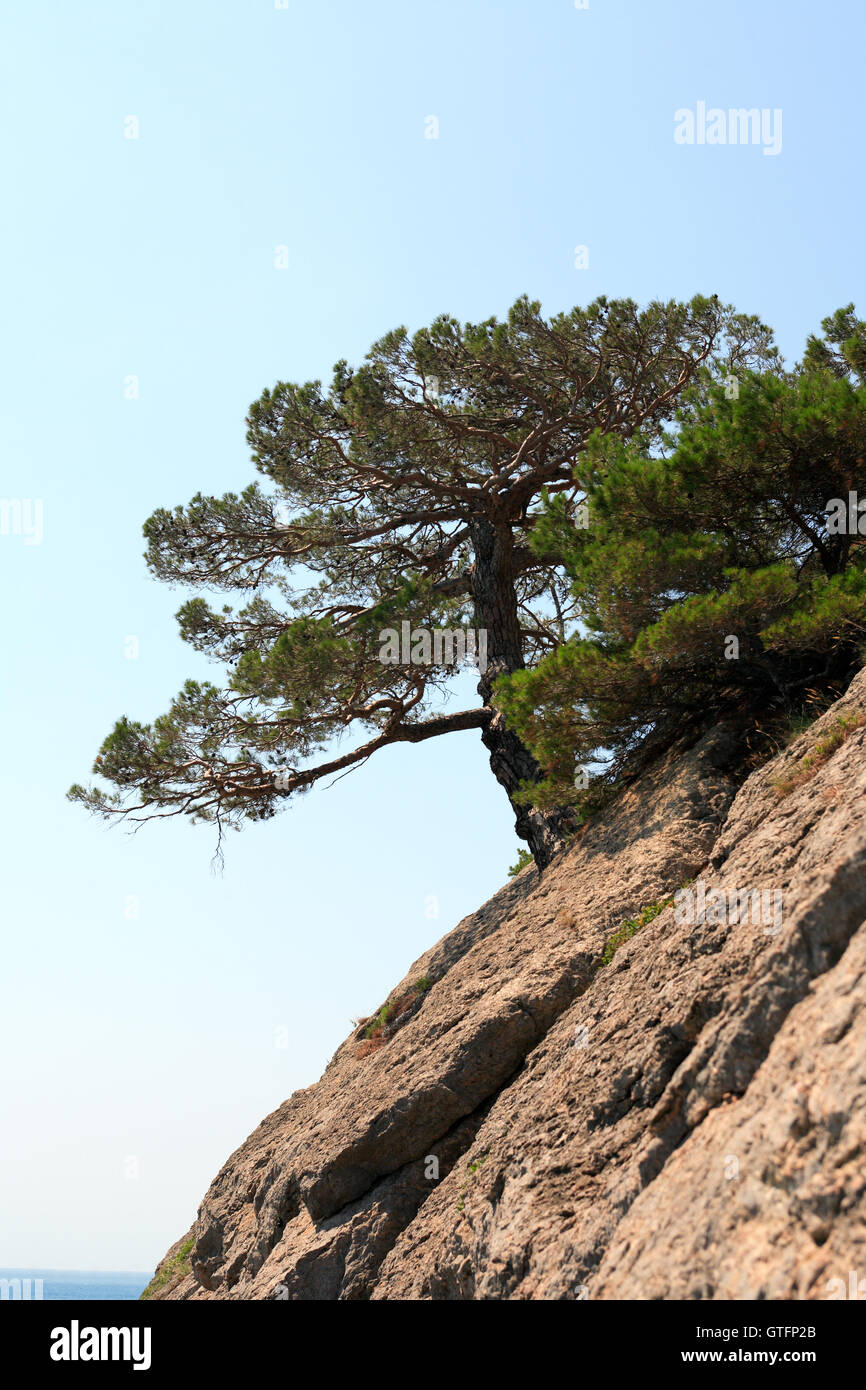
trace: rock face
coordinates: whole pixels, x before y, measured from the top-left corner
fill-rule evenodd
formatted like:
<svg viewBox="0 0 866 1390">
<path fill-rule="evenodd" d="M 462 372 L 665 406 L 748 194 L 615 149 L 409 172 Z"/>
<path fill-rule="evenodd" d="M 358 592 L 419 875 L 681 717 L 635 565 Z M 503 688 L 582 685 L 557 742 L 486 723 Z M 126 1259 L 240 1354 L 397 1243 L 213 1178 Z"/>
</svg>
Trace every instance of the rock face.
<svg viewBox="0 0 866 1390">
<path fill-rule="evenodd" d="M 339 1048 L 319 1083 L 291 1097 L 260 1125 L 217 1174 L 191 1230 L 190 1270 L 166 1257 L 151 1296 L 175 1299 L 770 1299 L 844 1297 L 852 1270 L 866 1275 L 866 671 L 818 722 L 741 785 L 737 740 L 722 727 L 653 766 L 540 876 L 530 867 L 417 961 L 389 998 L 400 1002 L 382 1040 L 367 1042 L 364 1024 Z"/>
</svg>

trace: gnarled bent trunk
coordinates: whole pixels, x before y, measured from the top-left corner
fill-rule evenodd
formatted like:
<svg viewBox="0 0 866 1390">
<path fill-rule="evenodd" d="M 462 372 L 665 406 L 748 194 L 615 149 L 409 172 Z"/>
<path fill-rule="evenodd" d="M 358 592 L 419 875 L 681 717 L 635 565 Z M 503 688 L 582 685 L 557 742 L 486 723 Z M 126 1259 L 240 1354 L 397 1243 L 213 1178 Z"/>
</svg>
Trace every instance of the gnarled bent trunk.
<svg viewBox="0 0 866 1390">
<path fill-rule="evenodd" d="M 477 688 L 486 705 L 490 705 L 493 683 L 500 674 L 511 673 L 524 667 L 523 648 L 518 617 L 513 560 L 513 539 L 511 527 L 507 522 L 497 527 L 485 518 L 474 520 L 470 528 L 474 545 L 473 595 L 476 627 L 486 631 L 487 662 Z M 514 796 L 521 782 L 541 780 L 543 772 L 533 755 L 508 727 L 502 714 L 496 710 L 482 731 L 482 740 L 490 755 L 490 769 L 507 794 L 515 816 L 515 826 L 518 837 L 526 841 L 539 869 L 543 870 L 563 843 L 563 813 L 545 813 L 534 807 L 515 803 Z"/>
</svg>

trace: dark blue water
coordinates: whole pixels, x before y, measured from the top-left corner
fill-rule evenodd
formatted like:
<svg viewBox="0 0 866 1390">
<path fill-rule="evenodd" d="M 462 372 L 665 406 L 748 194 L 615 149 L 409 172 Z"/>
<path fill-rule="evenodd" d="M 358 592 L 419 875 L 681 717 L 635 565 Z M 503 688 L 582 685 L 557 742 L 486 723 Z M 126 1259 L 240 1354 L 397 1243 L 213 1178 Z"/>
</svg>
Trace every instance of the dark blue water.
<svg viewBox="0 0 866 1390">
<path fill-rule="evenodd" d="M 41 1294 L 42 1300 L 136 1300 L 152 1277 L 151 1273 L 0 1268 L 0 1279 L 10 1283 L 0 1283 L 0 1300 L 28 1297 L 25 1281 L 30 1279 L 29 1298 L 34 1301 L 39 1295 L 39 1286 L 35 1281 L 42 1280 Z M 21 1281 L 20 1287 L 15 1281 Z"/>
</svg>

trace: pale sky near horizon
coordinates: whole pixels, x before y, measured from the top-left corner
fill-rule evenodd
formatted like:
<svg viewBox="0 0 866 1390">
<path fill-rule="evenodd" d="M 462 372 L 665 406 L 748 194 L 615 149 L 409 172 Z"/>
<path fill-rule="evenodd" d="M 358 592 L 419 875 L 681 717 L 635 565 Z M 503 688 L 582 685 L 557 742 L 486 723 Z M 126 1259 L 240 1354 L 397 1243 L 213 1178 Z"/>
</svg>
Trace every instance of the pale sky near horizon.
<svg viewBox="0 0 866 1390">
<path fill-rule="evenodd" d="M 255 477 L 244 436 L 246 408 L 274 380 L 326 377 L 337 358 L 359 359 L 375 339 L 399 323 L 415 329 L 445 310 L 467 321 L 500 314 L 525 291 L 552 313 L 603 294 L 646 300 L 714 293 L 769 322 L 792 362 L 824 316 L 853 299 L 866 312 L 862 264 L 865 8 L 859 0 L 730 0 L 724 7 L 646 0 L 442 0 L 436 5 L 340 0 L 157 0 L 11 1 L 0 23 L 0 102 L 4 180 L 0 496 L 43 503 L 42 543 L 0 534 L 3 593 L 3 964 L 0 993 L 5 1044 L 0 1097 L 0 1266 L 148 1270 L 188 1227 L 209 1183 L 236 1145 L 294 1089 L 314 1083 L 356 1015 L 371 1013 L 418 955 L 499 887 L 518 851 L 510 813 L 475 732 L 387 752 L 329 789 L 316 789 L 285 814 L 228 839 L 224 874 L 212 873 L 213 830 L 174 822 L 110 831 L 64 799 L 71 782 L 87 780 L 98 745 L 121 713 L 147 721 L 164 711 L 186 676 L 220 674 L 179 640 L 173 615 L 185 597 L 148 576 L 140 528 L 152 509 L 241 488 Z M 782 111 L 781 148 L 675 142 L 675 112 L 717 107 Z M 589 268 L 575 268 L 577 246 L 588 246 Z"/>
</svg>

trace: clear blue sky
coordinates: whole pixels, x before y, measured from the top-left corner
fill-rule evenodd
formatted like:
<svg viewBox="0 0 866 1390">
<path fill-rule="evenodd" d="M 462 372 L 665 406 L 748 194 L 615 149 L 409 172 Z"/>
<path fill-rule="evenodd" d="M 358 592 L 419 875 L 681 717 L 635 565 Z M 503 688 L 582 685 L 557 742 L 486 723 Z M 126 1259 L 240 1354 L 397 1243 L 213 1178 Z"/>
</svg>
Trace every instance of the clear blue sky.
<svg viewBox="0 0 866 1390">
<path fill-rule="evenodd" d="M 243 432 L 246 407 L 274 380 L 324 376 L 339 357 L 357 360 L 375 338 L 401 322 L 414 329 L 444 310 L 469 320 L 503 312 L 524 291 L 553 312 L 604 293 L 646 299 L 714 292 L 769 321 L 791 359 L 826 313 L 863 294 L 864 142 L 862 0 L 731 0 L 722 6 L 675 0 L 591 0 L 587 11 L 566 0 L 440 0 L 435 4 L 345 0 L 143 0 L 9 1 L 0 33 L 0 129 L 4 178 L 0 497 L 43 500 L 43 543 L 0 535 L 3 608 L 3 1073 L 0 1085 L 0 1265 L 148 1269 L 187 1227 L 209 1182 L 234 1146 L 293 1089 L 313 1082 L 357 1014 L 370 1013 L 417 955 L 499 886 L 517 851 L 509 811 L 474 733 L 388 753 L 277 819 L 230 838 L 223 877 L 212 874 L 213 832 L 176 822 L 110 831 L 64 800 L 66 787 L 86 778 L 99 743 L 120 714 L 150 721 L 190 674 L 218 675 L 178 639 L 173 615 L 185 595 L 152 581 L 142 561 L 141 524 L 155 507 L 241 487 L 253 476 Z M 677 145 L 674 111 L 707 106 L 782 109 L 783 148 L 773 157 L 750 145 Z M 576 245 L 589 246 L 589 269 L 574 268 Z M 127 377 L 139 377 L 139 400 L 124 398 Z M 128 116 L 138 117 L 139 139 L 123 138 Z M 275 268 L 275 247 L 288 246 L 288 269 Z M 138 638 L 139 658 L 125 658 L 126 638 Z"/>
</svg>

